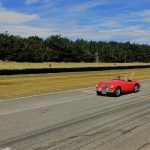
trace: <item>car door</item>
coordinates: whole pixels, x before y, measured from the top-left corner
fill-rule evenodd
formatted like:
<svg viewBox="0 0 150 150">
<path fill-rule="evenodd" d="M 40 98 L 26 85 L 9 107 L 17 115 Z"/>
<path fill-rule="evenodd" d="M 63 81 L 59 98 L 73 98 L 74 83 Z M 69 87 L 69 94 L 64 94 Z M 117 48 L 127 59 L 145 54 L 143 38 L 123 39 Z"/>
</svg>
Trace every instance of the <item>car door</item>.
<svg viewBox="0 0 150 150">
<path fill-rule="evenodd" d="M 122 82 L 122 86 L 123 92 L 127 92 L 131 91 L 132 87 L 132 82 L 130 82 L 127 80 L 123 80 Z"/>
<path fill-rule="evenodd" d="M 125 82 L 126 86 L 126 92 L 128 92 L 132 91 L 133 87 L 133 82 L 128 80 L 125 81 L 126 83 Z"/>
</svg>

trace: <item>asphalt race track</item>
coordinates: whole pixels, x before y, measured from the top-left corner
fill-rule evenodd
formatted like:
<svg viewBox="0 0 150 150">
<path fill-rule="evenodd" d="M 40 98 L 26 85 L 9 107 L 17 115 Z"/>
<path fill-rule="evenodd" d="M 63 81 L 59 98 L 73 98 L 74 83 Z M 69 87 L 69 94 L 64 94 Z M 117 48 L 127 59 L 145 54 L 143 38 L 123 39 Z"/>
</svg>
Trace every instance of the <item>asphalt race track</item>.
<svg viewBox="0 0 150 150">
<path fill-rule="evenodd" d="M 131 93 L 123 95 L 120 97 L 97 96 L 95 93 L 95 87 L 50 94 L 23 98 L 12 100 L 0 101 L 0 150 L 150 150 L 150 80 L 143 80 L 140 92 L 136 93 Z"/>
</svg>

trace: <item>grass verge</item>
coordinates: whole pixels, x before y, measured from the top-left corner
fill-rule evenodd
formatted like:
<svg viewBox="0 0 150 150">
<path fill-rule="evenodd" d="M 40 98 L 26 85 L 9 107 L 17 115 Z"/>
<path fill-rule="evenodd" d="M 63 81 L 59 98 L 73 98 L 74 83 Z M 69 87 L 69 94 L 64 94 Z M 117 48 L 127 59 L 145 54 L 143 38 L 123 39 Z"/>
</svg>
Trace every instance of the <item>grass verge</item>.
<svg viewBox="0 0 150 150">
<path fill-rule="evenodd" d="M 48 74 L 28 75 L 22 75 L 4 76 L 0 76 L 0 99 L 14 98 L 17 97 L 33 95 L 53 92 L 74 89 L 86 87 L 93 86 L 99 81 L 110 79 L 116 74 L 123 72 L 134 72 L 135 74 L 133 78 L 141 80 L 142 79 L 150 79 L 150 69 L 148 68 L 146 69 L 134 69 L 122 70 L 104 71 L 86 72 L 68 73 Z"/>
<path fill-rule="evenodd" d="M 96 67 L 113 66 L 125 66 L 142 65 L 150 65 L 150 63 L 137 63 L 139 62 L 131 63 L 115 63 L 117 64 L 113 63 L 87 63 L 81 62 L 83 63 L 72 63 L 68 62 L 68 63 L 63 62 L 59 63 L 55 62 L 49 62 L 37 63 L 21 62 L 8 62 L 0 61 L 0 69 L 15 69 L 32 68 L 49 68 L 49 65 L 51 65 L 51 67 L 56 68 L 65 68 L 82 67 Z"/>
</svg>

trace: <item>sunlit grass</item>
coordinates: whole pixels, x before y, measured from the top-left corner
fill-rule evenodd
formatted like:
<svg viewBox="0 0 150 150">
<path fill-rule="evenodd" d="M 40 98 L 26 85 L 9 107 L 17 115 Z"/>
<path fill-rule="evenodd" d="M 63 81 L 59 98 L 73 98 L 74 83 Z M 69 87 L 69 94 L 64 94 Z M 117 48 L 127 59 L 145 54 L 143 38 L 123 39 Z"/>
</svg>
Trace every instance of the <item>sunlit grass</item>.
<svg viewBox="0 0 150 150">
<path fill-rule="evenodd" d="M 70 67 L 68 68 L 77 67 L 94 67 L 111 66 L 123 66 L 140 65 L 150 65 L 150 63 L 137 63 L 139 62 L 131 63 L 83 63 L 85 62 L 79 63 L 70 63 L 60 62 L 62 63 L 52 62 L 37 63 L 21 62 L 22 63 L 18 62 L 8 62 L 0 61 L 0 69 L 15 69 L 32 68 L 49 68 L 50 66 L 54 68 L 58 68 L 62 67 L 66 68 Z"/>
<path fill-rule="evenodd" d="M 26 96 L 38 94 L 54 92 L 80 88 L 86 87 L 93 86 L 99 81 L 110 79 L 116 74 L 123 72 L 134 72 L 134 74 L 133 78 L 136 79 L 150 79 L 150 69 L 136 69 L 130 70 L 132 69 L 128 70 L 122 70 L 104 71 L 86 72 L 68 73 L 48 74 L 28 75 L 20 75 L 4 76 L 0 76 L 0 99 L 13 98 L 22 96 Z"/>
</svg>

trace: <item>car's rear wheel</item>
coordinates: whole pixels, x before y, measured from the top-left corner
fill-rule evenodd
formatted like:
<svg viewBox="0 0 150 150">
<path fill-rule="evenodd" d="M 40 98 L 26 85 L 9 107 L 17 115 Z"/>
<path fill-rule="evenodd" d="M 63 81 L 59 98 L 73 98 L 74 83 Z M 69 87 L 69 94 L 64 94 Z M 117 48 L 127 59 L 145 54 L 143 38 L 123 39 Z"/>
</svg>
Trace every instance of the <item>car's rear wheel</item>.
<svg viewBox="0 0 150 150">
<path fill-rule="evenodd" d="M 117 98 L 118 97 L 121 95 L 121 88 L 119 87 L 117 87 L 114 92 L 114 94 Z"/>
<path fill-rule="evenodd" d="M 134 87 L 134 91 L 135 93 L 139 91 L 139 86 L 136 84 Z"/>
</svg>

